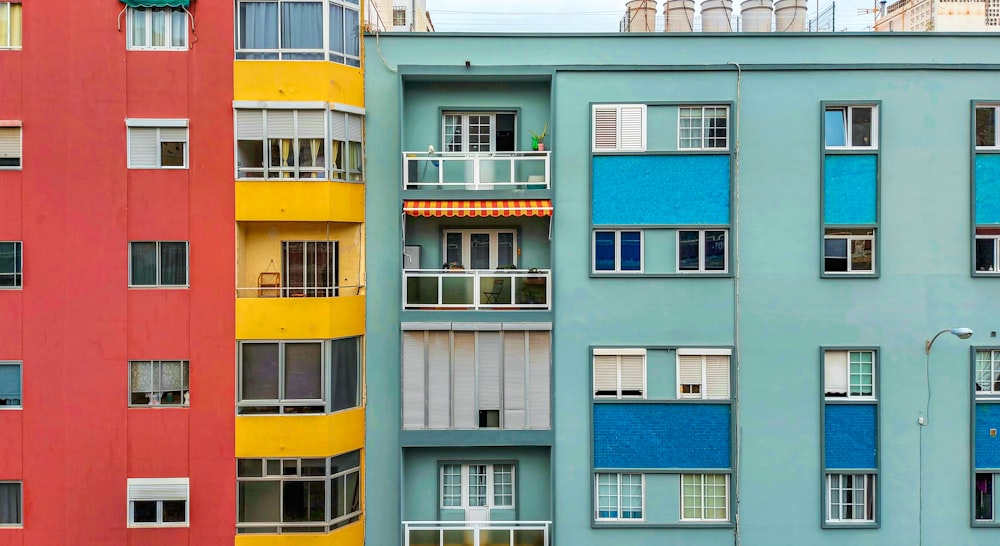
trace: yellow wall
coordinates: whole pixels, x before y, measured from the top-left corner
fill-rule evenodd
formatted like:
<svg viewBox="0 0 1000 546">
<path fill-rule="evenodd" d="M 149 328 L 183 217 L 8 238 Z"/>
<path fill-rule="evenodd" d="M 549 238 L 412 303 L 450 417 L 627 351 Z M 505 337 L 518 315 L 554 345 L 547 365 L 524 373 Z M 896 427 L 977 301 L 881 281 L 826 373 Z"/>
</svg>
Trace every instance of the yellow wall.
<svg viewBox="0 0 1000 546">
<path fill-rule="evenodd" d="M 309 534 L 267 535 L 236 535 L 235 546 L 359 546 L 363 545 L 364 515 L 363 513 L 359 521 L 336 530 L 328 534 L 313 535 Z"/>
<path fill-rule="evenodd" d="M 237 298 L 236 303 L 236 339 L 327 339 L 363 335 L 365 328 L 365 295 L 328 298 Z"/>
<path fill-rule="evenodd" d="M 330 182 L 236 182 L 236 221 L 262 221 L 266 220 L 279 221 L 319 221 L 364 222 L 364 206 L 365 188 L 363 184 Z"/>
<path fill-rule="evenodd" d="M 360 224 L 353 224 L 329 222 L 240 222 L 237 235 L 237 245 L 242 251 L 237 258 L 237 288 L 256 288 L 259 274 L 266 271 L 277 271 L 282 273 L 281 245 L 282 241 L 338 241 L 339 286 L 341 295 L 356 295 L 364 292 L 358 291 L 363 275 L 363 264 L 361 250 L 363 243 L 363 235 Z M 256 290 L 240 291 L 239 297 L 256 297 Z"/>
<path fill-rule="evenodd" d="M 327 415 L 282 415 L 238 416 L 236 420 L 236 457 L 325 457 L 360 449 L 364 446 L 364 408 L 356 408 Z"/>
<path fill-rule="evenodd" d="M 234 100 L 253 101 L 313 101 L 336 102 L 364 108 L 364 94 L 363 73 L 362 69 L 331 62 L 319 61 L 238 61 L 234 61 Z"/>
</svg>

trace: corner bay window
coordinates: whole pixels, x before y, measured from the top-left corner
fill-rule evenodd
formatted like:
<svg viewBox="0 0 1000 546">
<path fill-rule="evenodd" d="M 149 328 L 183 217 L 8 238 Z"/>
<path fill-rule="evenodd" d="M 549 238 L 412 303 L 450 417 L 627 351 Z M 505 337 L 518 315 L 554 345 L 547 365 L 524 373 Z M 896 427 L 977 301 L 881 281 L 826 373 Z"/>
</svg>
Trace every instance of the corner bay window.
<svg viewBox="0 0 1000 546">
<path fill-rule="evenodd" d="M 327 60 L 360 68 L 360 45 L 361 33 L 359 0 L 239 0 L 237 11 L 237 59 Z"/>
</svg>

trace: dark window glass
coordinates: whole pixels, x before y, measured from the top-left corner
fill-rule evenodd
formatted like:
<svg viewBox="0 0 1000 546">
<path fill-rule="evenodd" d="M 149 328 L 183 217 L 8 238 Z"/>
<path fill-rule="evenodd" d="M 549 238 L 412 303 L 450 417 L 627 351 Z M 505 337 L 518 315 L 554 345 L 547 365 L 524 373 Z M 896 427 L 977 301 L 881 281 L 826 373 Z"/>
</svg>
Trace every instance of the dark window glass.
<svg viewBox="0 0 1000 546">
<path fill-rule="evenodd" d="M 165 523 L 170 523 L 185 522 L 187 519 L 186 509 L 187 501 L 180 500 L 162 501 L 162 521 Z"/>
<path fill-rule="evenodd" d="M 872 123 L 873 109 L 869 107 L 855 107 L 851 109 L 851 122 L 852 126 L 851 131 L 851 145 L 857 147 L 867 147 L 872 146 L 873 142 L 872 137 Z"/>
<path fill-rule="evenodd" d="M 131 255 L 131 275 L 130 284 L 137 286 L 155 286 L 157 283 L 157 250 L 155 242 L 134 242 L 130 243 Z"/>
<path fill-rule="evenodd" d="M 976 108 L 976 146 L 993 147 L 997 145 L 996 134 L 996 107 Z"/>
<path fill-rule="evenodd" d="M 354 468 L 358 468 L 360 465 L 360 451 L 353 451 L 330 458 L 330 464 L 331 466 L 330 473 L 335 474 Z"/>
<path fill-rule="evenodd" d="M 975 519 L 978 520 L 993 521 L 994 494 L 994 482 L 993 475 L 988 473 L 976 473 L 975 498 Z"/>
<path fill-rule="evenodd" d="M 705 254 L 705 270 L 710 271 L 724 271 L 726 268 L 726 231 L 706 231 L 704 244 Z"/>
<path fill-rule="evenodd" d="M 699 270 L 699 231 L 680 231 L 678 239 L 679 249 L 679 259 L 678 270 Z"/>
<path fill-rule="evenodd" d="M 281 485 L 280 481 L 260 481 L 256 482 L 238 482 L 238 522 L 279 522 L 281 515 L 281 506 L 280 501 Z"/>
<path fill-rule="evenodd" d="M 319 458 L 321 459 L 301 459 L 301 467 L 300 476 L 326 476 L 326 459 Z"/>
<path fill-rule="evenodd" d="M 157 501 L 133 501 L 133 523 L 157 523 Z"/>
<path fill-rule="evenodd" d="M 976 271 L 985 272 L 996 272 L 995 239 L 976 239 L 975 245 L 976 251 L 975 257 Z"/>
<path fill-rule="evenodd" d="M 499 428 L 500 424 L 500 419 L 499 410 L 479 410 L 479 428 Z"/>
<path fill-rule="evenodd" d="M 242 399 L 249 400 L 275 400 L 279 398 L 278 377 L 278 343 L 247 343 L 242 345 Z"/>
<path fill-rule="evenodd" d="M 331 341 L 331 411 L 338 411 L 349 408 L 360 406 L 359 393 L 360 359 L 359 350 L 360 338 L 349 338 Z"/>
<path fill-rule="evenodd" d="M 2 242 L 0 245 L 0 287 L 17 287 L 21 286 L 21 271 L 22 263 L 20 242 Z"/>
<path fill-rule="evenodd" d="M 187 284 L 187 244 L 183 242 L 159 242 L 160 250 L 160 269 L 161 273 L 160 284 L 172 286 L 182 286 Z"/>
<path fill-rule="evenodd" d="M 290 343 L 284 345 L 285 359 L 284 373 L 285 387 L 284 399 L 311 399 L 316 400 L 322 398 L 322 343 Z"/>
<path fill-rule="evenodd" d="M 20 364 L 2 364 L 0 367 L 0 406 L 21 406 L 21 368 Z M 0 484 L 0 488 L 1 486 L 10 484 Z M 2 494 L 2 489 L 0 489 L 0 494 Z"/>
<path fill-rule="evenodd" d="M 848 263 L 847 258 L 847 239 L 829 239 L 825 241 L 825 248 L 824 259 L 825 265 L 824 270 L 827 272 L 846 272 Z"/>
<path fill-rule="evenodd" d="M 852 271 L 869 271 L 873 270 L 872 263 L 872 240 L 856 240 L 851 242 L 851 267 Z"/>
<path fill-rule="evenodd" d="M 184 167 L 184 151 L 185 143 L 181 142 L 163 142 L 160 144 L 161 160 L 161 166 L 166 167 Z"/>
<path fill-rule="evenodd" d="M 601 231 L 595 233 L 594 253 L 595 259 L 595 271 L 615 271 L 615 257 L 616 253 L 615 236 L 614 232 Z"/>
<path fill-rule="evenodd" d="M 283 498 L 282 503 L 282 522 L 318 522 L 325 521 L 326 501 L 326 481 L 287 481 L 282 483 Z"/>
<path fill-rule="evenodd" d="M 22 523 L 21 492 L 21 483 L 0 483 L 0 524 L 18 525 Z"/>
<path fill-rule="evenodd" d="M 238 459 L 237 472 L 237 477 L 261 477 L 263 472 L 263 465 L 261 459 Z"/>
<path fill-rule="evenodd" d="M 641 232 L 635 231 L 624 231 L 620 233 L 621 251 L 621 260 L 620 262 L 622 271 L 639 271 L 642 267 Z"/>
</svg>

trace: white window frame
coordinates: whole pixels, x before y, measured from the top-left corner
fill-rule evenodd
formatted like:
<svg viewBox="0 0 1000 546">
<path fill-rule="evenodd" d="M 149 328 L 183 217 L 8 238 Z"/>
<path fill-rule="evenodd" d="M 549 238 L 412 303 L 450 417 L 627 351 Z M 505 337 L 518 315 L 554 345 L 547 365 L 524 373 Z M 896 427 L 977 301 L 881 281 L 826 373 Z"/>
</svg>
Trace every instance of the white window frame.
<svg viewBox="0 0 1000 546">
<path fill-rule="evenodd" d="M 591 247 L 592 257 L 592 273 L 599 274 L 625 273 L 626 274 L 640 274 L 644 272 L 645 262 L 645 231 L 642 229 L 595 229 L 592 230 L 592 243 Z M 615 266 L 613 270 L 597 270 L 596 235 L 601 232 L 615 233 Z M 621 254 L 622 250 L 621 239 L 622 232 L 639 232 L 640 258 L 640 265 L 638 270 L 623 270 Z"/>
<path fill-rule="evenodd" d="M 877 270 L 877 252 L 876 227 L 863 227 L 859 228 L 847 227 L 835 227 L 825 226 L 824 231 L 823 266 L 823 273 L 826 275 L 855 275 L 874 274 Z M 847 271 L 830 271 L 826 269 L 826 250 L 825 243 L 829 240 L 847 240 Z M 871 269 L 864 269 L 854 270 L 852 262 L 852 245 L 858 241 L 871 241 Z M 830 234 L 829 231 L 839 231 L 842 230 L 871 230 L 871 235 L 851 234 Z"/>
<path fill-rule="evenodd" d="M 641 522 L 645 521 L 646 512 L 645 493 L 645 474 L 639 473 L 594 472 L 594 509 L 593 516 L 595 522 Z M 639 477 L 640 494 L 639 498 L 640 502 L 640 509 L 641 517 L 637 518 L 627 518 L 623 517 L 622 501 L 623 496 L 622 491 L 623 486 L 622 481 L 622 476 L 628 476 L 630 480 L 637 476 Z M 602 512 L 600 501 L 601 497 L 600 486 L 600 478 L 603 476 L 614 476 L 617 490 L 613 495 L 616 501 L 616 506 L 615 511 L 617 515 L 612 517 L 603 517 L 599 514 Z M 629 486 L 634 485 L 630 483 Z"/>
<path fill-rule="evenodd" d="M 18 50 L 22 49 L 22 44 L 14 45 L 11 44 L 12 29 L 13 25 L 10 24 L 12 9 L 12 4 L 16 4 L 20 6 L 21 4 L 20 0 L 14 2 L 6 1 L 0 2 L 0 11 L 6 11 L 7 16 L 4 20 L 8 21 L 6 32 L 8 39 L 7 43 L 0 44 L 0 49 Z M 21 19 L 21 28 L 23 33 L 23 10 L 20 15 Z M 23 41 L 23 35 L 22 37 L 22 43 Z"/>
<path fill-rule="evenodd" d="M 235 40 L 234 46 L 237 60 L 255 60 L 261 58 L 254 55 L 274 55 L 273 59 L 269 58 L 265 60 L 287 60 L 328 61 L 360 68 L 360 55 L 363 48 L 364 21 L 361 15 L 360 2 L 352 2 L 348 0 L 238 0 L 236 5 L 234 34 Z M 294 49 L 281 47 L 282 17 L 281 5 L 287 2 L 308 2 L 322 5 L 322 49 Z M 277 5 L 277 49 L 241 49 L 239 46 L 243 28 L 239 25 L 240 4 L 271 3 Z M 336 50 L 330 42 L 330 14 L 331 6 L 338 6 L 346 12 L 351 11 L 358 13 L 359 31 L 358 55 L 349 54 L 345 51 Z M 319 55 L 314 59 L 286 59 L 285 55 L 298 55 L 300 54 Z M 343 33 L 345 47 L 348 39 L 347 26 L 347 16 L 344 20 L 345 27 Z"/>
<path fill-rule="evenodd" d="M 729 107 L 724 105 L 688 105 L 678 107 L 677 133 L 678 137 L 677 146 L 679 150 L 686 150 L 725 151 L 729 149 Z M 699 127 L 700 143 L 696 146 L 686 146 L 684 140 L 691 140 L 693 136 L 684 137 L 684 131 L 693 129 L 693 127 L 682 127 L 683 119 L 699 119 Z M 722 146 L 713 145 L 719 141 L 719 136 L 709 136 L 709 131 L 719 129 L 709 126 L 709 120 L 714 120 L 722 118 L 725 122 L 725 135 L 722 139 Z M 708 112 L 717 113 L 720 109 L 724 115 L 720 118 L 718 115 L 708 116 Z M 692 113 L 697 112 L 697 116 L 684 117 L 685 110 Z"/>
<path fill-rule="evenodd" d="M 978 234 L 979 230 L 996 229 L 984 226 L 978 226 L 976 229 L 975 239 L 977 243 L 980 240 L 988 240 L 992 241 L 993 251 L 993 264 L 992 269 L 982 270 L 977 269 L 973 271 L 977 274 L 990 275 L 1000 274 L 1000 234 Z M 974 266 L 978 256 L 973 256 Z"/>
<path fill-rule="evenodd" d="M 516 469 L 517 465 L 512 462 L 448 462 L 439 465 L 439 507 L 443 510 L 466 510 L 470 508 L 477 508 L 513 510 L 517 503 Z M 485 466 L 486 478 L 486 504 L 482 505 L 471 503 L 471 489 L 469 480 L 471 473 L 471 467 L 478 467 Z M 456 466 L 460 468 L 460 505 L 447 505 L 445 501 L 445 488 L 444 478 L 446 469 Z M 499 467 L 509 467 L 511 478 L 511 504 L 496 504 L 496 498 L 500 495 L 497 489 L 496 474 L 503 469 Z M 455 495 L 448 495 L 449 498 Z"/>
<path fill-rule="evenodd" d="M 301 103 L 299 107 L 281 107 L 276 103 L 270 103 L 263 107 L 257 106 L 249 107 L 243 103 L 235 107 L 233 115 L 234 127 L 234 153 L 235 179 L 242 181 L 320 181 L 329 180 L 333 163 L 332 152 L 332 120 L 328 109 L 320 107 L 322 103 Z M 303 140 L 307 141 L 317 139 L 323 141 L 323 162 L 321 166 L 303 166 L 295 154 L 295 166 L 271 165 L 271 143 L 276 140 L 280 148 L 280 141 L 291 140 L 290 151 L 297 155 Z M 268 113 L 292 112 L 292 137 L 274 137 L 269 135 L 268 126 Z M 260 138 L 240 139 L 239 111 L 260 113 L 261 133 Z M 300 137 L 300 113 L 313 113 L 322 112 L 324 126 L 321 137 Z M 240 140 L 259 143 L 262 161 L 262 167 L 240 165 L 241 158 L 239 144 Z M 248 173 L 256 173 L 260 176 L 249 176 Z M 364 160 L 364 153 L 362 147 L 362 164 Z M 347 162 L 346 155 L 349 151 L 345 150 L 345 163 Z M 332 112 L 336 114 L 343 112 Z"/>
<path fill-rule="evenodd" d="M 676 350 L 675 369 L 676 385 L 677 389 L 676 393 L 677 399 L 696 399 L 705 400 L 709 399 L 726 400 L 731 399 L 732 364 L 731 359 L 733 350 L 725 348 L 682 348 Z M 723 397 L 715 396 L 709 396 L 708 381 L 708 363 L 706 359 L 711 356 L 726 356 L 728 365 L 725 384 L 727 396 Z M 698 393 L 683 393 L 684 385 L 681 381 L 681 356 L 701 357 L 701 380 Z"/>
<path fill-rule="evenodd" d="M 976 349 L 974 367 L 975 394 L 976 398 L 993 398 L 1000 397 L 1000 388 L 996 388 L 1000 383 L 1000 350 L 994 349 Z M 981 378 L 985 376 L 980 370 L 980 355 L 985 355 L 989 361 L 990 369 L 986 378 L 989 380 L 989 389 L 979 390 Z"/>
<path fill-rule="evenodd" d="M 127 15 L 127 49 L 142 51 L 187 51 L 189 46 L 188 11 L 179 7 L 166 7 L 158 8 L 145 7 L 139 8 L 129 7 Z M 154 10 L 161 10 L 166 12 L 164 29 L 166 46 L 152 46 L 152 15 Z M 137 11 L 145 12 L 146 23 L 145 28 L 145 45 L 141 46 L 134 45 L 134 18 Z M 174 12 L 182 14 L 184 23 L 183 45 L 174 45 L 170 43 L 173 36 Z"/>
<path fill-rule="evenodd" d="M 681 474 L 680 479 L 680 520 L 696 522 L 722 522 L 729 521 L 729 502 L 730 480 L 728 474 Z M 719 498 L 715 496 L 709 496 L 709 488 L 718 485 L 707 483 L 710 476 L 716 479 L 722 476 L 724 483 L 724 516 L 720 518 L 706 517 L 710 509 L 707 502 L 707 498 Z M 690 508 L 700 511 L 700 517 L 685 517 L 686 503 L 689 496 L 684 494 L 687 479 L 693 479 L 698 482 L 690 485 L 699 489 L 697 495 L 698 505 Z"/>
<path fill-rule="evenodd" d="M 729 228 L 708 228 L 706 229 L 678 229 L 676 233 L 676 272 L 684 274 L 704 273 L 713 274 L 723 274 L 728 273 L 729 257 Z M 724 260 L 722 269 L 706 269 L 705 259 L 706 259 L 707 232 L 719 232 L 723 232 Z M 681 233 L 686 232 L 698 232 L 698 269 L 681 269 Z"/>
<path fill-rule="evenodd" d="M 158 382 L 162 372 L 162 364 L 177 362 L 181 364 L 182 378 L 190 377 L 189 360 L 130 360 L 128 368 L 129 372 L 129 379 L 128 406 L 134 408 L 176 408 L 189 406 L 190 386 L 190 380 L 186 383 L 182 383 L 180 399 L 175 403 L 167 403 L 163 401 L 162 396 L 164 389 L 152 389 L 152 383 L 149 391 L 139 390 L 133 390 L 132 383 L 132 370 L 134 366 L 148 364 L 151 370 L 151 383 Z M 133 395 L 147 394 L 148 403 L 133 403 Z"/>
<path fill-rule="evenodd" d="M 976 104 L 973 121 L 973 128 L 975 132 L 977 125 L 975 115 L 980 110 L 993 110 L 994 118 L 994 141 L 992 145 L 981 146 L 976 143 L 975 150 L 995 150 L 1000 149 L 1000 121 L 1000 105 L 985 103 L 981 104 Z M 978 135 L 974 132 L 973 137 L 975 145 Z"/>
<path fill-rule="evenodd" d="M 141 289 L 146 288 L 167 289 L 174 288 L 179 289 L 190 288 L 190 272 L 191 266 L 190 245 L 189 241 L 160 241 L 138 240 L 136 241 L 129 241 L 128 262 L 128 287 Z M 184 284 L 163 284 L 161 278 L 162 270 L 160 262 L 161 252 L 160 254 L 160 243 L 185 243 L 185 258 L 186 271 Z M 156 284 L 133 284 L 132 267 L 132 245 L 136 243 L 156 243 Z"/>
<path fill-rule="evenodd" d="M 648 393 L 647 384 L 648 373 L 647 372 L 647 349 L 641 348 L 603 349 L 596 347 L 593 351 L 593 368 L 592 373 L 593 387 L 592 394 L 595 399 L 645 399 Z M 627 357 L 629 356 L 636 356 L 641 357 L 642 379 L 641 393 L 638 395 L 624 395 L 622 386 L 623 382 L 622 375 L 622 357 Z M 608 394 L 597 395 L 597 377 L 598 367 L 597 363 L 598 357 L 613 357 L 617 359 L 616 373 L 617 377 L 617 382 L 616 393 L 612 395 Z"/>
<path fill-rule="evenodd" d="M 496 133 L 497 129 L 497 115 L 507 114 L 514 117 L 515 134 L 518 122 L 517 112 L 508 110 L 470 111 L 455 110 L 442 112 L 441 119 L 441 151 L 446 152 L 467 154 L 490 153 L 497 151 Z M 470 150 L 471 145 L 469 141 L 471 121 L 470 117 L 489 117 L 489 127 L 487 135 L 490 141 L 484 146 L 481 142 L 476 144 L 480 149 Z M 462 141 L 457 145 L 453 142 L 447 142 L 449 135 L 447 128 L 454 125 L 460 127 Z M 458 118 L 458 124 L 449 124 L 449 118 Z M 478 127 L 483 124 L 474 124 Z"/>
<path fill-rule="evenodd" d="M 406 6 L 394 5 L 392 8 L 392 27 L 403 27 L 407 26 L 408 15 Z M 396 18 L 402 13 L 402 23 Z"/>
<path fill-rule="evenodd" d="M 830 523 L 871 523 L 876 521 L 877 496 L 878 492 L 876 473 L 849 473 L 827 473 L 824 486 L 826 491 L 825 522 Z M 849 491 L 853 493 L 860 490 L 863 500 L 861 504 L 864 512 L 863 517 L 844 518 L 847 506 L 856 506 L 857 503 L 844 503 L 843 491 Z M 849 489 L 844 489 L 844 478 L 848 476 L 852 476 L 854 481 L 861 477 L 861 488 L 852 485 Z M 871 487 L 871 505 L 869 505 L 869 487 Z M 838 492 L 837 499 L 834 499 L 834 490 Z M 867 515 L 869 511 L 873 514 L 870 519 Z M 836 480 L 837 488 L 833 486 Z"/>
<path fill-rule="evenodd" d="M 647 112 L 647 104 L 593 104 L 591 119 L 592 152 L 644 152 L 647 148 L 647 135 L 648 131 Z M 614 132 L 615 138 L 615 145 L 599 144 L 598 139 L 598 115 L 600 111 L 604 116 L 613 115 L 615 124 Z M 623 111 L 627 111 L 629 116 L 638 116 L 637 119 L 630 120 L 639 122 L 639 128 L 631 127 L 630 131 L 638 131 L 638 140 L 631 142 L 623 142 Z M 607 123 L 610 119 L 606 117 L 602 120 Z M 611 128 L 605 127 L 604 132 Z"/>
<path fill-rule="evenodd" d="M 190 527 L 190 493 L 189 478 L 127 478 L 128 509 L 127 526 L 131 528 L 166 527 Z M 163 505 L 164 501 L 183 501 L 185 505 L 185 517 L 183 522 L 163 522 Z M 156 502 L 157 522 L 134 522 L 134 515 L 135 502 Z M 162 488 L 161 495 L 155 498 L 150 497 L 148 491 L 145 495 L 139 494 L 136 490 L 142 488 Z M 183 490 L 183 495 L 179 494 L 179 490 Z"/>
<path fill-rule="evenodd" d="M 330 361 L 330 344 L 324 340 L 246 340 L 238 342 L 238 367 L 237 414 L 241 408 L 274 407 L 277 411 L 262 413 L 266 415 L 282 415 L 287 413 L 296 414 L 295 408 L 314 407 L 324 407 L 323 411 L 302 413 L 305 415 L 317 415 L 327 413 L 329 406 L 329 395 L 328 380 Z M 320 360 L 319 364 L 321 393 L 319 399 L 290 399 L 283 396 L 287 390 L 285 368 L 285 348 L 289 345 L 320 345 Z M 245 398 L 243 392 L 243 380 L 244 370 L 243 347 L 249 345 L 277 345 L 278 359 L 277 379 L 278 383 L 278 399 L 253 399 Z"/>
<path fill-rule="evenodd" d="M 127 130 L 127 164 L 129 169 L 149 169 L 182 170 L 189 169 L 190 135 L 187 119 L 141 119 L 131 118 L 126 120 Z M 134 137 L 134 130 L 151 130 L 155 131 L 156 146 L 155 144 L 156 158 L 155 165 L 136 165 L 132 156 L 132 141 Z M 166 143 L 179 143 L 183 144 L 183 164 L 179 166 L 163 166 L 162 145 Z M 184 128 L 184 138 L 181 142 L 174 138 L 165 137 L 162 129 L 179 129 Z"/>
<path fill-rule="evenodd" d="M 5 272 L 0 272 L 0 277 L 12 277 L 16 283 L 12 286 L 6 286 L 0 285 L 0 290 L 22 290 L 24 282 L 23 259 L 23 241 L 0 241 L 0 244 L 12 244 L 15 255 L 15 267 L 14 271 L 9 273 Z"/>
<path fill-rule="evenodd" d="M 827 150 L 878 150 L 879 146 L 879 118 L 878 105 L 874 104 L 869 104 L 860 103 L 856 104 L 830 104 L 826 105 L 823 111 L 824 121 L 825 125 L 827 112 L 834 111 L 844 111 L 845 128 L 844 126 L 845 141 L 845 145 L 841 146 L 835 146 L 829 145 L 826 141 L 826 136 L 825 131 L 823 136 L 824 142 L 824 148 Z M 857 146 L 852 144 L 853 138 L 852 115 L 854 109 L 871 109 L 871 145 L 867 146 Z"/>
<path fill-rule="evenodd" d="M 0 131 L 17 131 L 17 147 L 16 156 L 4 157 L 8 159 L 17 159 L 18 165 L 4 166 L 0 165 L 0 170 L 6 170 L 17 171 L 22 170 L 24 161 L 23 156 L 23 129 L 20 121 L 14 120 L 0 120 Z M 4 152 L 5 155 L 10 152 Z"/>
<path fill-rule="evenodd" d="M 879 364 L 877 351 L 872 349 L 824 349 L 823 354 L 824 390 L 824 398 L 827 400 L 846 400 L 877 401 L 877 368 Z M 850 369 L 851 365 L 851 353 L 866 353 L 871 355 L 872 364 L 871 377 L 871 386 L 872 394 L 868 395 L 864 394 L 852 394 L 851 389 L 851 375 L 858 375 L 862 376 L 868 374 L 852 374 Z M 844 368 L 846 385 L 846 396 L 831 396 L 827 394 L 828 390 L 828 379 L 833 375 L 831 371 L 827 369 L 827 355 L 833 353 L 844 353 L 846 364 Z"/>
<path fill-rule="evenodd" d="M 24 486 L 23 481 L 15 480 L 0 480 L 0 484 L 15 484 L 18 486 L 19 498 L 18 500 L 19 504 L 19 509 L 20 521 L 15 523 L 0 523 L 0 529 L 12 529 L 23 528 L 24 522 Z"/>
<path fill-rule="evenodd" d="M 326 140 L 329 146 L 327 153 L 327 167 L 329 171 L 329 179 L 335 181 L 364 182 L 365 170 L 364 123 L 365 117 L 363 113 L 349 112 L 338 110 L 331 110 L 327 124 L 326 135 Z M 335 123 L 338 117 L 343 119 L 343 125 L 345 131 L 344 140 L 335 139 L 333 134 Z M 342 165 L 338 169 L 333 152 L 333 142 L 339 142 L 344 148 L 342 155 Z M 355 144 L 359 150 L 359 164 L 352 166 L 352 148 Z M 351 128 L 356 125 L 359 130 L 355 134 Z"/>
<path fill-rule="evenodd" d="M 448 234 L 462 234 L 462 260 L 459 264 L 467 269 L 471 269 L 471 235 L 489 235 L 490 255 L 489 266 L 483 270 L 495 270 L 502 266 L 513 265 L 517 266 L 518 254 L 517 229 L 475 229 L 463 228 L 461 229 L 445 229 L 442 233 L 442 255 L 446 260 L 448 253 Z M 510 234 L 513 238 L 512 257 L 514 264 L 499 264 L 499 234 Z"/>
<path fill-rule="evenodd" d="M 0 365 L 7 366 L 17 366 L 17 370 L 19 375 L 19 382 L 21 390 L 19 394 L 18 403 L 9 405 L 0 405 L 0 411 L 9 410 L 19 410 L 23 409 L 24 392 L 23 379 L 24 381 L 23 365 L 23 361 L 7 360 L 0 360 Z"/>
</svg>

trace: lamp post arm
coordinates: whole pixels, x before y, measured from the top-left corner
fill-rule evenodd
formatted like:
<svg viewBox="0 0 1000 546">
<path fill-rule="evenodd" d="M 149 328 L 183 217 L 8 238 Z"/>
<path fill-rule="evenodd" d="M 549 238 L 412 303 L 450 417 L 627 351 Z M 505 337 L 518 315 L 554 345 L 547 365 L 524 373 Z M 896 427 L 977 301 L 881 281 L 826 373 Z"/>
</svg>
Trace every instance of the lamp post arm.
<svg viewBox="0 0 1000 546">
<path fill-rule="evenodd" d="M 946 333 L 950 331 L 950 329 L 946 329 L 941 331 L 934 335 L 932 339 L 925 342 L 925 354 L 929 355 L 933 344 L 936 340 L 941 334 Z"/>
</svg>

